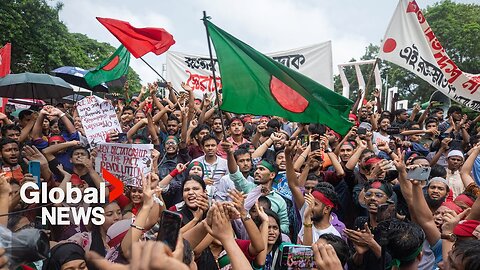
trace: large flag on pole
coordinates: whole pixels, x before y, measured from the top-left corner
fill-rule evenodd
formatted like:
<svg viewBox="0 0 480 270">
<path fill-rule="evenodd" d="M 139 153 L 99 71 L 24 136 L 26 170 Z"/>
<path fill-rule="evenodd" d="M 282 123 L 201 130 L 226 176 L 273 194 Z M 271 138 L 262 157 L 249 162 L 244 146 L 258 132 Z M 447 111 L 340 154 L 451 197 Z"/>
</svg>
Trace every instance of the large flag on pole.
<svg viewBox="0 0 480 270">
<path fill-rule="evenodd" d="M 0 48 L 0 78 L 4 77 L 10 73 L 11 55 L 11 44 L 9 43 L 7 43 L 4 47 Z"/>
<path fill-rule="evenodd" d="M 127 73 L 129 65 L 130 59 L 130 54 L 126 48 L 122 44 L 109 58 L 105 60 L 98 66 L 94 69 L 85 74 L 84 78 L 90 87 L 96 86 L 100 84 L 118 79 Z"/>
<path fill-rule="evenodd" d="M 379 55 L 379 58 L 386 60 L 402 67 L 412 72 L 457 102 L 474 110 L 480 111 L 480 76 L 467 73 L 462 71 L 458 67 L 449 57 L 427 22 L 417 3 L 412 0 L 400 0 L 393 16 L 387 29 Z"/>
<path fill-rule="evenodd" d="M 157 56 L 168 50 L 175 42 L 172 35 L 162 28 L 154 28 L 150 27 L 144 28 L 138 28 L 134 27 L 127 22 L 109 18 L 103 18 L 97 17 L 97 20 L 105 26 L 132 54 L 134 57 L 139 58 L 149 52 L 154 52 Z"/>
<path fill-rule="evenodd" d="M 223 95 L 222 110 L 237 113 L 250 113 L 258 115 L 271 115 L 280 116 L 292 121 L 307 123 L 319 123 L 324 124 L 341 134 L 346 134 L 353 124 L 348 119 L 348 115 L 351 109 L 353 102 L 303 75 L 262 54 L 218 27 L 206 19 L 206 24 L 215 49 L 222 77 Z"/>
</svg>

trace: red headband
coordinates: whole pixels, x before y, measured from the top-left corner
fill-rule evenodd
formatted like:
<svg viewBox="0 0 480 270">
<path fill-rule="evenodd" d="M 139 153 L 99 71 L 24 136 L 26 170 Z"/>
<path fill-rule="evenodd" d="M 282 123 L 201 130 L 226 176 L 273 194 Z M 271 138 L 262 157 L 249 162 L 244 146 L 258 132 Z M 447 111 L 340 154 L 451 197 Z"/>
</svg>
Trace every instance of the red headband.
<svg viewBox="0 0 480 270">
<path fill-rule="evenodd" d="M 233 118 L 233 122 L 232 120 L 230 124 L 233 124 L 234 122 L 238 122 L 242 124 L 243 124 L 243 121 L 239 118 L 235 118 L 234 120 Z"/>
<path fill-rule="evenodd" d="M 457 215 L 461 213 L 462 211 L 463 213 L 463 209 L 461 208 L 453 202 L 451 201 L 446 201 L 441 204 L 441 206 L 444 206 L 450 209 L 451 210 L 455 211 Z"/>
<path fill-rule="evenodd" d="M 335 204 L 322 193 L 316 190 L 312 192 L 313 197 L 315 198 L 324 204 L 324 205 L 329 206 L 333 208 L 335 208 Z"/>
<path fill-rule="evenodd" d="M 470 237 L 473 236 L 473 232 L 474 232 L 477 226 L 480 226 L 480 221 L 474 220 L 461 220 L 454 228 L 453 233 L 458 236 L 466 237 Z"/>
<path fill-rule="evenodd" d="M 474 203 L 474 199 L 473 201 L 471 198 L 464 194 L 461 194 L 459 195 L 455 198 L 454 202 L 461 201 L 459 202 L 464 202 L 466 204 L 470 207 L 472 207 Z"/>
<path fill-rule="evenodd" d="M 51 143 L 53 141 L 59 141 L 63 143 L 64 141 L 65 143 L 65 139 L 61 136 L 58 135 L 54 136 L 53 136 L 48 139 L 48 143 Z"/>
</svg>

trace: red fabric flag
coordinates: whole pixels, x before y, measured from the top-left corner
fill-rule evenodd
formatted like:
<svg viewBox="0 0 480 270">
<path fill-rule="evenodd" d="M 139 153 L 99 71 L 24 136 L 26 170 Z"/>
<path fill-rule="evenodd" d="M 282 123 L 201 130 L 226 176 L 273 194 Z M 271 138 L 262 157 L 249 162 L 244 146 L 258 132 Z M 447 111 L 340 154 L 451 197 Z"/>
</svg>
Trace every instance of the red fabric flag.
<svg viewBox="0 0 480 270">
<path fill-rule="evenodd" d="M 11 52 L 11 44 L 9 43 L 8 42 L 5 46 L 0 49 L 0 78 L 4 77 L 10 73 Z"/>
<path fill-rule="evenodd" d="M 139 58 L 149 52 L 154 52 L 157 56 L 168 50 L 175 42 L 172 35 L 162 28 L 153 28 L 149 27 L 145 28 L 137 28 L 130 25 L 130 23 L 124 21 L 108 18 L 103 18 L 97 17 L 97 20 L 105 26 L 131 53 L 134 57 Z"/>
</svg>

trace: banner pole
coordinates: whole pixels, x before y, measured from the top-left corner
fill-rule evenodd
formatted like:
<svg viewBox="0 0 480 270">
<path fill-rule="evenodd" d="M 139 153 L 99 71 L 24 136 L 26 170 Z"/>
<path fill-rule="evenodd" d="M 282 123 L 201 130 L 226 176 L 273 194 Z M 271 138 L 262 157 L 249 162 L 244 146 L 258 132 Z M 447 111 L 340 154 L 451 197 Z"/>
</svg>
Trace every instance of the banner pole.
<svg viewBox="0 0 480 270">
<path fill-rule="evenodd" d="M 141 60 L 151 69 L 166 83 L 167 83 L 166 79 L 158 72 L 147 62 L 142 58 L 144 57 L 140 57 Z M 179 95 L 179 92 L 173 88 L 173 85 L 171 88 L 175 94 Z"/>
<path fill-rule="evenodd" d="M 227 138 L 225 129 L 223 116 L 223 112 L 220 108 L 220 102 L 218 88 L 216 78 L 215 69 L 215 65 L 212 52 L 210 36 L 209 31 L 207 25 L 207 20 L 210 18 L 206 15 L 206 11 L 203 11 L 203 21 L 206 31 L 208 47 L 209 50 L 210 62 L 212 69 L 214 85 L 216 96 L 216 102 L 218 106 L 218 108 L 220 112 L 220 117 L 222 125 L 223 137 L 224 141 Z"/>
<path fill-rule="evenodd" d="M 373 74 L 378 62 L 379 62 L 380 58 L 377 57 L 375 61 L 369 76 L 366 87 L 365 86 L 365 90 L 364 97 L 366 98 L 368 93 L 368 89 L 370 85 Z M 360 111 L 363 106 L 363 100 L 361 103 L 360 109 Z"/>
</svg>

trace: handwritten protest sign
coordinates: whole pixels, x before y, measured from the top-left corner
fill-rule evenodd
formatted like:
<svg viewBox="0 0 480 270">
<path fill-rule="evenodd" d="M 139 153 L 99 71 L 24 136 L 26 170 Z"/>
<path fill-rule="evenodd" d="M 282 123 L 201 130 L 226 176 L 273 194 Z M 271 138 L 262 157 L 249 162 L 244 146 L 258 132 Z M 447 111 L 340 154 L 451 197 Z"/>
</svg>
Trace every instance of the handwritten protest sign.
<svg viewBox="0 0 480 270">
<path fill-rule="evenodd" d="M 151 144 L 130 144 L 108 143 L 102 143 L 97 146 L 97 156 L 95 162 L 96 171 L 101 171 L 102 167 L 124 182 L 127 185 L 141 186 L 141 173 L 145 175 L 151 171 L 151 165 L 152 161 L 151 156 L 153 145 Z"/>
<path fill-rule="evenodd" d="M 81 119 L 85 134 L 91 147 L 94 147 L 100 143 L 105 142 L 106 134 L 111 130 L 116 130 L 117 132 L 121 132 L 121 128 L 113 105 L 109 102 L 96 96 L 88 96 L 77 102 L 77 109 L 79 116 Z"/>
</svg>

